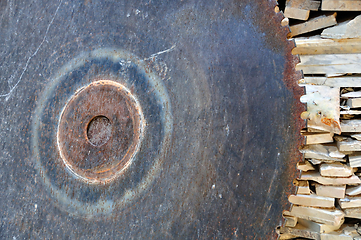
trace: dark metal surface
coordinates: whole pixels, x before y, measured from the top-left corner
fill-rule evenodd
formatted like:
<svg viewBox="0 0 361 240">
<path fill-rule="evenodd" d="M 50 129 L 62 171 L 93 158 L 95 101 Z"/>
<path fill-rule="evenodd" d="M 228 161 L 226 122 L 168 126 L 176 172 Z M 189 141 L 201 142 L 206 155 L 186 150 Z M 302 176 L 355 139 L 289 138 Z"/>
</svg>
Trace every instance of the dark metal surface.
<svg viewBox="0 0 361 240">
<path fill-rule="evenodd" d="M 302 91 L 296 85 L 294 66 L 296 60 L 291 55 L 292 44 L 286 41 L 287 29 L 280 26 L 282 16 L 274 12 L 275 2 L 262 0 L 228 1 L 53 1 L 0 1 L 1 28 L 0 135 L 0 239 L 271 239 L 276 237 L 274 230 L 281 220 L 281 211 L 287 207 L 286 194 L 292 191 L 291 183 L 296 173 L 295 164 L 300 157 L 296 149 L 302 139 L 298 137 L 302 123 L 299 116 L 303 108 L 297 103 Z"/>
</svg>

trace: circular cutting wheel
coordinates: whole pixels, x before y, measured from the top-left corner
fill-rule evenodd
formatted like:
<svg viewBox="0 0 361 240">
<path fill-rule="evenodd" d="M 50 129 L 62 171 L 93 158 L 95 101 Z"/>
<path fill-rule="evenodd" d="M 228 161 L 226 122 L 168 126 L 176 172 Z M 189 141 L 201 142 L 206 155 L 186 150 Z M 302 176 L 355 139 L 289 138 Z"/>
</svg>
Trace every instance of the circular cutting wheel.
<svg viewBox="0 0 361 240">
<path fill-rule="evenodd" d="M 1 22 L 0 143 L 0 195 L 0 239 L 271 239 L 277 237 L 274 230 L 281 220 L 281 210 L 287 207 L 285 195 L 293 189 L 290 184 L 296 173 L 295 164 L 299 159 L 297 151 L 301 123 L 298 117 L 303 108 L 297 103 L 301 92 L 296 86 L 294 67 L 295 61 L 291 55 L 292 44 L 286 40 L 288 29 L 280 25 L 283 16 L 275 11 L 276 2 L 263 0 L 229 1 L 153 1 L 99 1 L 95 0 L 73 1 L 0 1 Z"/>
</svg>

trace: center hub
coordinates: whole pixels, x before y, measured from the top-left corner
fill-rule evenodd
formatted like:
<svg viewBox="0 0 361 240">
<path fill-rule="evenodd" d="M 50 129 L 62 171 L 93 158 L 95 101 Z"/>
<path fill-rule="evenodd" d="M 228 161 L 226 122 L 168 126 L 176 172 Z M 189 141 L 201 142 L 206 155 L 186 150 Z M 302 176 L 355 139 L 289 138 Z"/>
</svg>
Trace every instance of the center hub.
<svg viewBox="0 0 361 240">
<path fill-rule="evenodd" d="M 110 181 L 121 174 L 130 164 L 139 147 L 143 130 L 143 114 L 136 98 L 122 85 L 116 82 L 107 80 L 103 80 L 92 83 L 76 92 L 66 105 L 61 115 L 58 128 L 57 138 L 60 155 L 65 165 L 70 171 L 83 180 L 93 183 Z"/>
<path fill-rule="evenodd" d="M 87 129 L 87 137 L 90 143 L 94 145 L 95 146 L 101 146 L 105 144 L 109 139 L 111 136 L 111 131 L 112 129 L 110 120 L 107 117 L 103 116 L 95 116 L 89 123 Z"/>
</svg>

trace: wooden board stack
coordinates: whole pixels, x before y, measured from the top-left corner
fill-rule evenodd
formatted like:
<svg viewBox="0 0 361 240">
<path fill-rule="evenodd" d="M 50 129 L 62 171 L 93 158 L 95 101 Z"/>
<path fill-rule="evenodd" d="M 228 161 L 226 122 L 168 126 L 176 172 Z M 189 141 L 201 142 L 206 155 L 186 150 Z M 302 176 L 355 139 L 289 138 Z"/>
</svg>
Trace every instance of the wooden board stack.
<svg viewBox="0 0 361 240">
<path fill-rule="evenodd" d="M 304 161 L 299 163 L 297 167 L 301 172 L 300 178 L 294 180 L 294 184 L 297 188 L 296 194 L 288 196 L 289 201 L 292 205 L 290 211 L 284 211 L 283 216 L 285 221 L 283 226 L 276 228 L 280 239 L 294 239 L 301 238 L 325 240 L 361 239 L 361 90 L 361 14 L 354 11 L 361 11 L 361 0 L 287 0 L 285 4 L 283 25 L 289 23 L 290 31 L 289 38 L 295 41 L 296 46 L 291 53 L 299 56 L 300 62 L 295 68 L 303 72 L 303 78 L 299 80 L 299 85 L 305 87 L 305 94 L 300 100 L 307 105 L 307 110 L 300 116 L 307 121 L 307 128 L 300 133 L 305 136 L 305 144 L 300 150 L 304 155 Z"/>
</svg>

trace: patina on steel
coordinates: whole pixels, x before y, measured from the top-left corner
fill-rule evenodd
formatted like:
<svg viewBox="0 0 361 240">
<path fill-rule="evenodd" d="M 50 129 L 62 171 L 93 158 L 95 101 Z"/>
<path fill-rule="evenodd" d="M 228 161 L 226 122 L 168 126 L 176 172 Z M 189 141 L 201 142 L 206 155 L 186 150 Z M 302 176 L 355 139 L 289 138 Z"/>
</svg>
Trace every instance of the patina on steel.
<svg viewBox="0 0 361 240">
<path fill-rule="evenodd" d="M 66 105 L 61 115 L 57 133 L 57 139 L 60 155 L 66 166 L 72 173 L 83 180 L 93 183 L 104 183 L 114 179 L 126 169 L 132 161 L 139 148 L 144 130 L 144 119 L 142 111 L 137 99 L 122 85 L 116 82 L 107 80 L 100 80 L 92 83 L 76 92 Z"/>
<path fill-rule="evenodd" d="M 290 53 L 294 45 L 286 39 L 289 28 L 281 26 L 282 14 L 275 12 L 276 1 L 260 0 L 151 0 L 121 0 L 117 1 L 85 0 L 37 0 L 0 1 L 0 36 L 3 42 L 0 46 L 1 73 L 0 88 L 0 183 L 0 239 L 236 239 L 277 239 L 274 229 L 282 220 L 281 212 L 288 207 L 287 194 L 293 192 L 292 181 L 297 175 L 296 164 L 301 158 L 298 147 L 302 141 L 299 132 L 304 123 L 299 117 L 304 107 L 299 101 L 302 91 L 297 84 L 298 76 L 294 68 L 297 59 Z M 88 162 L 79 153 L 70 163 L 79 169 L 79 177 L 71 172 L 62 159 L 58 145 L 58 130 L 62 112 L 80 89 L 85 89 L 100 80 L 108 80 L 124 86 L 138 101 L 146 123 L 139 148 L 125 170 L 108 175 L 120 174 L 111 180 L 92 184 L 90 174 L 98 174 L 96 168 L 80 165 Z M 90 149 L 105 149 L 114 142 L 114 119 L 108 113 L 93 111 L 79 127 L 80 140 Z M 120 155 L 109 163 L 115 167 L 130 145 L 124 144 L 120 152 L 102 153 Z M 132 130 L 128 128 L 128 136 L 136 137 L 134 121 Z M 104 170 L 108 160 L 94 164 Z M 68 125 L 72 123 L 74 115 L 69 113 Z M 104 131 L 96 131 L 101 124 Z M 134 108 L 127 106 L 129 114 Z"/>
</svg>

